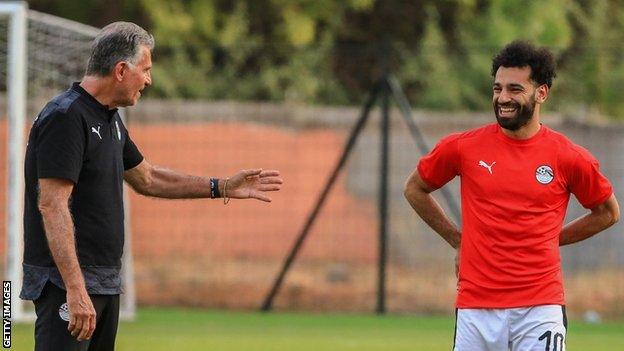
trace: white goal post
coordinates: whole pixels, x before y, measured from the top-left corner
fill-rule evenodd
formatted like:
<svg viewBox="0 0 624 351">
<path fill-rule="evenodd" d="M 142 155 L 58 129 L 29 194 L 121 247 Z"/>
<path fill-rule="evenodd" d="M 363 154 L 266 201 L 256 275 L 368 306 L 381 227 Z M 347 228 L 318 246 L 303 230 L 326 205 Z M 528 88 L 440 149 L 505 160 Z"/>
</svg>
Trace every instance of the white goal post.
<svg viewBox="0 0 624 351">
<path fill-rule="evenodd" d="M 12 320 L 18 322 L 35 320 L 32 305 L 19 299 L 22 282 L 23 227 L 24 185 L 24 158 L 26 125 L 43 106 L 47 100 L 67 89 L 73 81 L 79 80 L 84 72 L 91 41 L 98 31 L 96 28 L 58 17 L 29 10 L 26 1 L 2 1 L 0 5 L 0 49 L 0 65 L 7 65 L 0 68 L 0 78 L 6 78 L 6 112 L 8 136 L 7 148 L 6 221 L 6 258 L 4 280 L 11 281 Z M 123 262 L 122 279 L 125 293 L 121 298 L 120 318 L 124 320 L 134 320 L 136 310 L 130 228 L 129 202 L 125 190 L 126 236 Z M 124 118 L 124 111 L 120 109 L 120 113 Z"/>
<path fill-rule="evenodd" d="M 8 14 L 7 67 L 7 114 L 9 135 L 8 139 L 7 192 L 7 221 L 6 238 L 7 236 L 5 279 L 12 282 L 11 298 L 12 308 L 12 319 L 16 321 L 24 320 L 28 317 L 24 310 L 23 302 L 19 298 L 19 293 L 21 289 L 22 273 L 21 261 L 23 245 L 22 231 L 23 233 L 22 217 L 24 198 L 24 180 L 22 172 L 24 162 L 23 158 L 24 142 L 23 138 L 25 126 L 27 84 L 27 46 L 26 42 L 27 22 L 27 6 L 21 2 L 0 3 L 0 14 Z"/>
</svg>

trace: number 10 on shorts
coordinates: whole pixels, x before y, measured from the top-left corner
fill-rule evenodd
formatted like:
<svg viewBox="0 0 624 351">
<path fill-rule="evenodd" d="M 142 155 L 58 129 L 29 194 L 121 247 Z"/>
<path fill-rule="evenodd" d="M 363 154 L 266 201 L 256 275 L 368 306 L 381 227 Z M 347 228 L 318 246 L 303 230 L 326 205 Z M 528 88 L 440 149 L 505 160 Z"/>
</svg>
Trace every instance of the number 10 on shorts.
<svg viewBox="0 0 624 351">
<path fill-rule="evenodd" d="M 564 335 L 558 332 L 554 334 L 550 331 L 546 331 L 546 332 L 542 334 L 539 338 L 540 341 L 545 339 L 545 351 L 563 351 L 564 345 Z M 552 343 L 552 350 L 551 347 L 551 341 Z"/>
</svg>

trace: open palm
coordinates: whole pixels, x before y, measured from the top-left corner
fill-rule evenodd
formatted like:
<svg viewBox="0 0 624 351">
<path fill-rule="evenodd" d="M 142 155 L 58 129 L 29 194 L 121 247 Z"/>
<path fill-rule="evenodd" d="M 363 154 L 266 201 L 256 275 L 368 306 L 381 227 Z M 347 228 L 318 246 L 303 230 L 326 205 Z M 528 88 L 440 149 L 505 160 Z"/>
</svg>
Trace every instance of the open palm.
<svg viewBox="0 0 624 351">
<path fill-rule="evenodd" d="M 231 198 L 242 199 L 252 198 L 267 202 L 271 202 L 271 198 L 264 193 L 266 192 L 273 191 L 277 191 L 281 189 L 281 185 L 283 181 L 280 177 L 279 171 L 275 170 L 249 169 L 251 170 L 242 170 L 238 172 L 228 180 L 224 195 Z"/>
</svg>

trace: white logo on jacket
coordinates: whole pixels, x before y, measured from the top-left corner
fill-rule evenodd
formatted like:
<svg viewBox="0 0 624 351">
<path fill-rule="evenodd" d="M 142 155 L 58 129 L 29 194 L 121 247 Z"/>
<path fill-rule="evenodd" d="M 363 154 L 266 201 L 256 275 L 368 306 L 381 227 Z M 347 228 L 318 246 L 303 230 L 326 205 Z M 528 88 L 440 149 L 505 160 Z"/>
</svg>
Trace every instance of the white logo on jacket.
<svg viewBox="0 0 624 351">
<path fill-rule="evenodd" d="M 98 126 L 97 129 L 95 127 L 91 127 L 91 131 L 96 134 L 97 134 L 100 139 L 102 140 L 102 138 L 100 134 L 100 130 L 101 126 Z"/>
</svg>

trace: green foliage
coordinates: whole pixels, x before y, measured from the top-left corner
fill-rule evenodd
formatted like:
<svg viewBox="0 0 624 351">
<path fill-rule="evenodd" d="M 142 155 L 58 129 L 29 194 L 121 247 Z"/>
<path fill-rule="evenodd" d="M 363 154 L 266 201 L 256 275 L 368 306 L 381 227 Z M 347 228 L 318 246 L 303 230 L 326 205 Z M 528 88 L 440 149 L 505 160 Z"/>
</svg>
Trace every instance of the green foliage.
<svg viewBox="0 0 624 351">
<path fill-rule="evenodd" d="M 411 58 L 411 52 L 404 53 L 407 57 L 398 75 L 404 81 L 412 82 L 416 87 L 416 91 L 410 91 L 410 95 L 414 98 L 414 103 L 421 107 L 433 109 L 456 109 L 461 108 L 461 92 L 457 73 L 442 32 L 438 24 L 439 18 L 437 10 L 430 6 L 427 10 L 428 17 L 426 21 L 424 32 L 416 57 Z"/>
<path fill-rule="evenodd" d="M 164 0 L 141 0 L 152 22 L 151 27 L 157 43 L 154 64 L 154 89 L 157 95 L 189 98 L 283 100 L 298 102 L 310 102 L 322 100 L 321 96 L 332 97 L 334 102 L 348 103 L 331 72 L 331 53 L 333 42 L 332 28 L 338 24 L 333 15 L 344 6 L 335 1 L 318 1 L 302 0 L 296 1 L 274 0 L 243 1 L 193 0 L 184 2 Z M 355 1 L 352 6 L 362 9 L 366 7 L 367 1 Z"/>
<path fill-rule="evenodd" d="M 548 107 L 568 113 L 587 111 L 616 117 L 624 116 L 624 102 L 619 93 L 624 86 L 624 0 L 496 0 L 426 0 L 418 1 L 384 0 L 85 0 L 77 7 L 74 0 L 30 0 L 31 8 L 99 26 L 115 20 L 132 20 L 144 26 L 154 34 L 157 44 L 154 56 L 154 84 L 151 96 L 188 98 L 286 101 L 298 103 L 359 104 L 374 80 L 387 72 L 393 72 L 401 81 L 411 102 L 416 106 L 434 109 L 489 109 L 491 92 L 491 57 L 511 40 L 522 39 L 551 48 L 557 55 L 559 68 Z"/>
<path fill-rule="evenodd" d="M 561 92 L 561 109 L 571 112 L 589 109 L 589 113 L 614 116 L 624 119 L 624 101 L 621 97 L 621 92 L 624 87 L 624 46 L 624 13 L 622 1 L 593 0 L 585 2 L 585 7 L 577 4 L 569 8 L 574 19 L 573 23 L 578 27 L 576 42 L 563 51 L 560 79 L 562 83 Z"/>
</svg>

